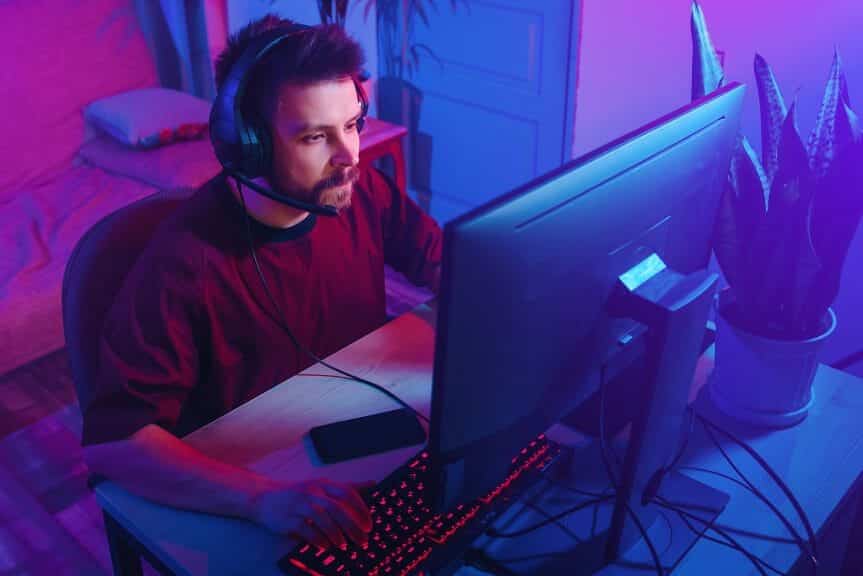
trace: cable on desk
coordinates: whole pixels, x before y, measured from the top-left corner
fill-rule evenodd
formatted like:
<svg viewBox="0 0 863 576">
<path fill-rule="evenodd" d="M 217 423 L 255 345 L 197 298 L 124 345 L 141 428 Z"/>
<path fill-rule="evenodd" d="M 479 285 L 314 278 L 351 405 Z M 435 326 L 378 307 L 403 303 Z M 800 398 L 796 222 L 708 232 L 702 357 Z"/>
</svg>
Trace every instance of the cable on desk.
<svg viewBox="0 0 863 576">
<path fill-rule="evenodd" d="M 587 496 L 593 499 L 594 506 L 598 506 L 599 504 L 608 500 L 613 496 L 613 492 L 610 486 L 605 489 L 601 492 L 588 491 L 573 487 L 553 477 L 546 472 L 541 478 L 548 483 L 565 490 L 576 496 Z M 533 501 L 541 494 L 537 494 L 529 500 L 519 501 L 523 505 L 529 507 L 545 517 L 549 523 L 553 523 L 557 526 L 574 540 L 580 542 L 580 538 L 576 535 L 566 526 L 560 523 L 561 518 L 554 518 L 552 514 L 539 506 Z M 570 509 L 563 515 L 567 515 L 578 511 Z M 543 527 L 546 524 L 541 524 L 534 527 L 536 529 Z M 486 534 L 493 536 L 486 531 Z"/>
<path fill-rule="evenodd" d="M 762 559 L 750 552 L 724 530 L 716 526 L 713 521 L 707 521 L 679 507 L 674 505 L 662 498 L 657 496 L 653 501 L 658 505 L 676 513 L 687 526 L 692 531 L 698 536 L 722 545 L 727 546 L 736 550 L 745 556 L 763 576 L 766 576 L 765 567 L 781 576 L 785 574 L 772 566 Z M 712 530 L 727 540 L 725 543 L 706 534 L 698 532 L 695 528 L 689 521 L 690 519 L 695 520 L 705 525 L 704 533 L 708 530 Z"/>
<path fill-rule="evenodd" d="M 725 479 L 736 484 L 756 496 L 755 490 L 754 492 L 751 487 L 740 480 L 728 474 L 721 472 L 701 467 L 691 466 L 681 466 L 677 467 L 677 471 L 694 471 L 714 475 Z"/>
<path fill-rule="evenodd" d="M 518 576 L 518 575 L 496 560 L 487 555 L 484 550 L 477 548 L 470 548 L 465 553 L 462 561 L 465 565 L 470 566 L 487 573 L 493 574 L 496 576 Z"/>
<path fill-rule="evenodd" d="M 816 552 L 815 536 L 808 518 L 801 506 L 790 490 L 768 463 L 749 445 L 731 433 L 723 429 L 701 415 L 696 413 L 696 417 L 701 421 L 704 428 L 713 443 L 744 483 L 748 485 L 754 495 L 764 502 L 780 520 L 795 540 L 800 548 L 817 572 L 818 564 Z M 733 462 L 713 433 L 711 429 L 721 432 L 746 451 L 770 476 L 788 498 L 803 523 L 806 530 L 809 543 L 808 547 L 801 537 L 784 514 L 759 490 L 752 483 Z"/>
<path fill-rule="evenodd" d="M 402 399 L 382 386 L 327 363 L 299 342 L 288 325 L 286 318 L 278 302 L 273 296 L 263 273 L 254 248 L 249 217 L 246 206 L 241 182 L 236 181 L 244 214 L 245 229 L 249 251 L 266 296 L 277 312 L 277 316 L 271 316 L 282 329 L 286 332 L 295 348 L 316 362 L 348 378 L 375 389 L 393 400 L 427 423 L 431 423 L 429 418 L 415 409 Z"/>
<path fill-rule="evenodd" d="M 520 503 L 524 506 L 533 510 L 547 519 L 561 531 L 577 543 L 579 543 L 583 540 L 577 536 L 568 526 L 560 522 L 560 519 L 552 519 L 552 514 L 531 501 L 530 501 Z"/>
<path fill-rule="evenodd" d="M 515 538 L 527 534 L 536 530 L 554 523 L 576 512 L 594 505 L 613 500 L 613 494 L 608 496 L 586 500 L 577 504 L 558 513 L 551 515 L 544 520 L 527 527 L 510 532 L 502 532 L 498 531 L 493 528 L 489 528 L 485 533 L 492 538 Z"/>
</svg>

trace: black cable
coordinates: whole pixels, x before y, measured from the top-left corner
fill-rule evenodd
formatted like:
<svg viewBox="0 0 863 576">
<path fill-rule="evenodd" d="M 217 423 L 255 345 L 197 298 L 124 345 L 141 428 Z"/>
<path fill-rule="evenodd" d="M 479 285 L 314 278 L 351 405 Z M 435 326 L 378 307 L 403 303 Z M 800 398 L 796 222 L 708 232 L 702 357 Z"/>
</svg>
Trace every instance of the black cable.
<svg viewBox="0 0 863 576">
<path fill-rule="evenodd" d="M 737 545 L 714 537 L 707 534 L 701 533 L 693 526 L 688 518 L 678 510 L 674 510 L 687 527 L 691 531 L 699 537 L 723 546 L 739 551 L 742 546 L 739 541 L 735 541 Z M 753 554 L 753 556 L 764 568 L 781 576 L 786 576 L 783 572 L 767 562 L 763 559 Z M 712 525 L 705 528 L 705 530 L 714 530 L 717 525 Z"/>
<path fill-rule="evenodd" d="M 656 497 L 654 500 L 657 505 L 677 513 L 680 518 L 685 522 L 690 529 L 701 537 L 730 547 L 736 550 L 745 556 L 763 576 L 766 576 L 766 573 L 761 564 L 767 565 L 772 570 L 781 575 L 784 574 L 768 564 L 763 560 L 747 550 L 735 539 L 723 530 L 715 526 L 714 521 L 708 521 L 679 507 L 673 505 L 660 497 Z M 727 544 L 722 542 L 705 534 L 699 533 L 687 520 L 687 518 L 697 521 L 705 525 L 705 531 L 712 530 L 727 540 Z"/>
<path fill-rule="evenodd" d="M 721 445 L 718 440 L 708 427 L 704 428 L 713 444 L 719 451 L 725 460 L 734 471 L 740 478 L 743 484 L 751 493 L 768 506 L 771 510 L 780 520 L 792 536 L 800 549 L 808 554 L 809 553 L 800 535 L 792 525 L 785 515 L 760 491 L 755 486 L 741 470 L 735 464 L 726 451 Z"/>
<path fill-rule="evenodd" d="M 519 537 L 556 522 L 561 519 L 576 512 L 594 505 L 609 501 L 613 499 L 614 495 L 609 495 L 604 497 L 589 499 L 553 515 L 549 515 L 545 520 L 523 528 L 510 532 L 500 532 L 493 528 L 486 529 L 486 534 L 493 538 L 514 538 Z"/>
<path fill-rule="evenodd" d="M 603 363 L 600 368 L 600 403 L 599 430 L 600 450 L 602 459 L 609 481 L 614 489 L 617 496 L 623 504 L 628 514 L 629 514 L 644 540 L 650 552 L 656 571 L 659 576 L 664 576 L 664 571 L 656 549 L 646 530 L 637 515 L 631 507 L 628 501 L 628 495 L 621 495 L 619 486 L 613 473 L 606 451 L 605 434 L 605 405 L 606 383 L 606 367 Z"/>
<path fill-rule="evenodd" d="M 552 514 L 531 501 L 527 501 L 520 504 L 533 510 L 545 518 L 550 520 L 555 526 L 577 543 L 581 542 L 581 539 L 568 527 L 565 524 L 561 523 L 559 519 L 551 520 Z"/>
<path fill-rule="evenodd" d="M 742 480 L 748 488 L 750 492 L 767 505 L 775 515 L 783 524 L 792 536 L 796 544 L 801 551 L 811 558 L 812 555 L 800 535 L 787 518 L 763 493 L 759 491 L 734 463 L 710 429 L 705 426 L 705 430 L 716 448 L 720 451 L 721 455 Z M 813 562 L 816 566 L 818 562 Z"/>
<path fill-rule="evenodd" d="M 681 466 L 676 469 L 682 471 L 690 470 L 713 475 L 724 478 L 725 479 L 736 484 L 747 491 L 755 495 L 755 493 L 750 486 L 728 474 L 700 467 L 690 466 Z"/>
<path fill-rule="evenodd" d="M 277 311 L 278 316 L 274 319 L 287 334 L 297 350 L 306 355 L 316 362 L 348 378 L 370 387 L 382 393 L 410 411 L 416 416 L 430 424 L 429 418 L 422 414 L 396 395 L 382 386 L 334 366 L 328 363 L 302 345 L 296 338 L 287 323 L 286 318 L 277 300 L 273 297 L 257 257 L 252 236 L 249 216 L 247 211 L 241 182 L 235 180 L 238 190 L 243 210 L 245 226 L 249 250 L 262 286 L 269 301 Z"/>
<path fill-rule="evenodd" d="M 548 519 L 573 539 L 580 543 L 580 539 L 567 527 L 559 522 L 558 519 L 552 519 L 550 513 L 538 506 L 535 502 L 542 494 L 539 490 L 528 499 L 520 499 L 527 490 L 525 490 L 518 497 L 521 504 L 532 509 Z M 602 493 L 597 493 L 583 492 L 583 494 L 589 495 L 595 498 L 603 497 L 608 495 L 607 491 Z M 555 483 L 548 474 L 542 474 L 541 479 L 553 484 Z M 576 495 L 582 495 L 582 491 L 576 491 Z"/>
<path fill-rule="evenodd" d="M 543 477 L 546 481 L 575 495 L 582 496 L 586 496 L 596 498 L 606 497 L 611 492 L 613 492 L 613 487 L 610 485 L 605 488 L 600 492 L 596 492 L 582 489 L 571 486 L 562 480 L 554 477 L 548 474 L 544 474 Z"/>
<path fill-rule="evenodd" d="M 725 459 L 743 481 L 749 486 L 753 493 L 769 507 L 780 520 L 795 540 L 799 548 L 807 557 L 817 572 L 818 564 L 814 532 L 807 516 L 799 503 L 787 486 L 770 466 L 754 449 L 731 433 L 721 428 L 701 415 L 696 413 L 696 417 L 701 421 L 709 437 Z M 806 530 L 809 543 L 808 547 L 801 536 L 793 527 L 790 522 L 766 496 L 752 484 L 733 462 L 712 432 L 711 428 L 724 434 L 748 453 L 768 474 L 780 488 L 794 507 Z"/>
<path fill-rule="evenodd" d="M 518 576 L 517 574 L 496 560 L 490 557 L 483 549 L 475 548 L 470 548 L 465 553 L 462 560 L 464 564 L 478 569 L 484 573 L 489 573 L 498 576 Z"/>
</svg>

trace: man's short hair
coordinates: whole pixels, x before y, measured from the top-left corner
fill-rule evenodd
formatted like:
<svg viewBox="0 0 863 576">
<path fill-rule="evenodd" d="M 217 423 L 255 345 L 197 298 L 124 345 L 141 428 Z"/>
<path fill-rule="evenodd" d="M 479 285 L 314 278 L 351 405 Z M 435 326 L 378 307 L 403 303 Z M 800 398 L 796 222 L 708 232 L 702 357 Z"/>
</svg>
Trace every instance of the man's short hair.
<svg viewBox="0 0 863 576">
<path fill-rule="evenodd" d="M 307 84 L 347 77 L 358 77 L 364 62 L 364 54 L 359 44 L 347 35 L 342 27 L 332 24 L 298 29 L 298 24 L 270 13 L 261 18 L 252 21 L 229 38 L 227 46 L 217 59 L 215 67 L 217 89 L 221 88 L 231 68 L 254 39 L 271 30 L 279 30 L 296 33 L 283 41 L 257 64 L 247 84 L 242 108 L 245 118 L 257 117 L 267 121 L 270 117 L 275 105 L 279 89 L 283 83 Z"/>
</svg>

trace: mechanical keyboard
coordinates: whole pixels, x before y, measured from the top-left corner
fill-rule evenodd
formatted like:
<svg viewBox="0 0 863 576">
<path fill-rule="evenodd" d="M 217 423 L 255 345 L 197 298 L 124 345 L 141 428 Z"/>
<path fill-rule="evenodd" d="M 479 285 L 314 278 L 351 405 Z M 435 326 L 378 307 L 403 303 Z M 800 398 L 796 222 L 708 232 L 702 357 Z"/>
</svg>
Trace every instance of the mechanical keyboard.
<svg viewBox="0 0 863 576">
<path fill-rule="evenodd" d="M 433 512 L 432 494 L 437 478 L 428 452 L 423 452 L 399 468 L 364 498 L 369 507 L 373 524 L 367 545 L 360 546 L 349 542 L 346 547 L 322 549 L 303 542 L 279 561 L 279 567 L 286 574 L 309 576 L 401 576 L 428 574 L 454 561 L 478 535 L 499 510 L 498 504 L 516 488 L 535 479 L 536 473 L 545 470 L 559 454 L 559 447 L 541 434 L 514 458 L 508 476 L 489 493 L 472 502 L 460 504 L 449 511 L 438 513 Z"/>
</svg>

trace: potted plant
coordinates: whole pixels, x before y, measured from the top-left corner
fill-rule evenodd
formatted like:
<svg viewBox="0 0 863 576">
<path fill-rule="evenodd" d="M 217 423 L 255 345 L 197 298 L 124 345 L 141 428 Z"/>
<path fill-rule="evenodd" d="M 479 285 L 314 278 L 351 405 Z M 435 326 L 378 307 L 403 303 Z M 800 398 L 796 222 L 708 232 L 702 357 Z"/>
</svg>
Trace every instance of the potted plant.
<svg viewBox="0 0 863 576">
<path fill-rule="evenodd" d="M 830 307 L 838 292 L 841 273 L 848 249 L 863 214 L 863 129 L 851 106 L 846 81 L 837 49 L 814 130 L 804 145 L 796 124 L 796 104 L 787 107 L 769 64 L 758 54 L 753 61 L 760 108 L 762 150 L 760 159 L 744 135 L 738 136 L 715 228 L 714 249 L 721 269 L 729 285 L 717 298 L 716 366 L 708 389 L 717 407 L 737 419 L 764 426 L 779 427 L 794 425 L 805 417 L 813 399 L 812 388 L 820 345 L 833 333 L 837 319 Z M 724 74 L 708 33 L 704 16 L 697 2 L 693 2 L 691 22 L 693 43 L 692 98 L 699 98 L 724 84 Z"/>
<path fill-rule="evenodd" d="M 404 142 L 407 164 L 408 180 L 417 190 L 426 190 L 431 169 L 430 136 L 421 132 L 419 128 L 423 101 L 423 91 L 414 83 L 414 74 L 419 68 L 421 60 L 443 67 L 443 63 L 429 46 L 417 41 L 415 34 L 418 26 L 430 27 L 432 21 L 431 17 L 447 3 L 450 10 L 457 11 L 460 4 L 469 9 L 470 0 L 353 0 L 363 2 L 366 18 L 371 8 L 375 8 L 378 42 L 378 64 L 379 76 L 376 82 L 378 116 L 383 120 L 404 126 L 409 130 Z M 430 211 L 430 199 L 426 194 L 420 193 L 414 196 L 424 210 Z"/>
</svg>

